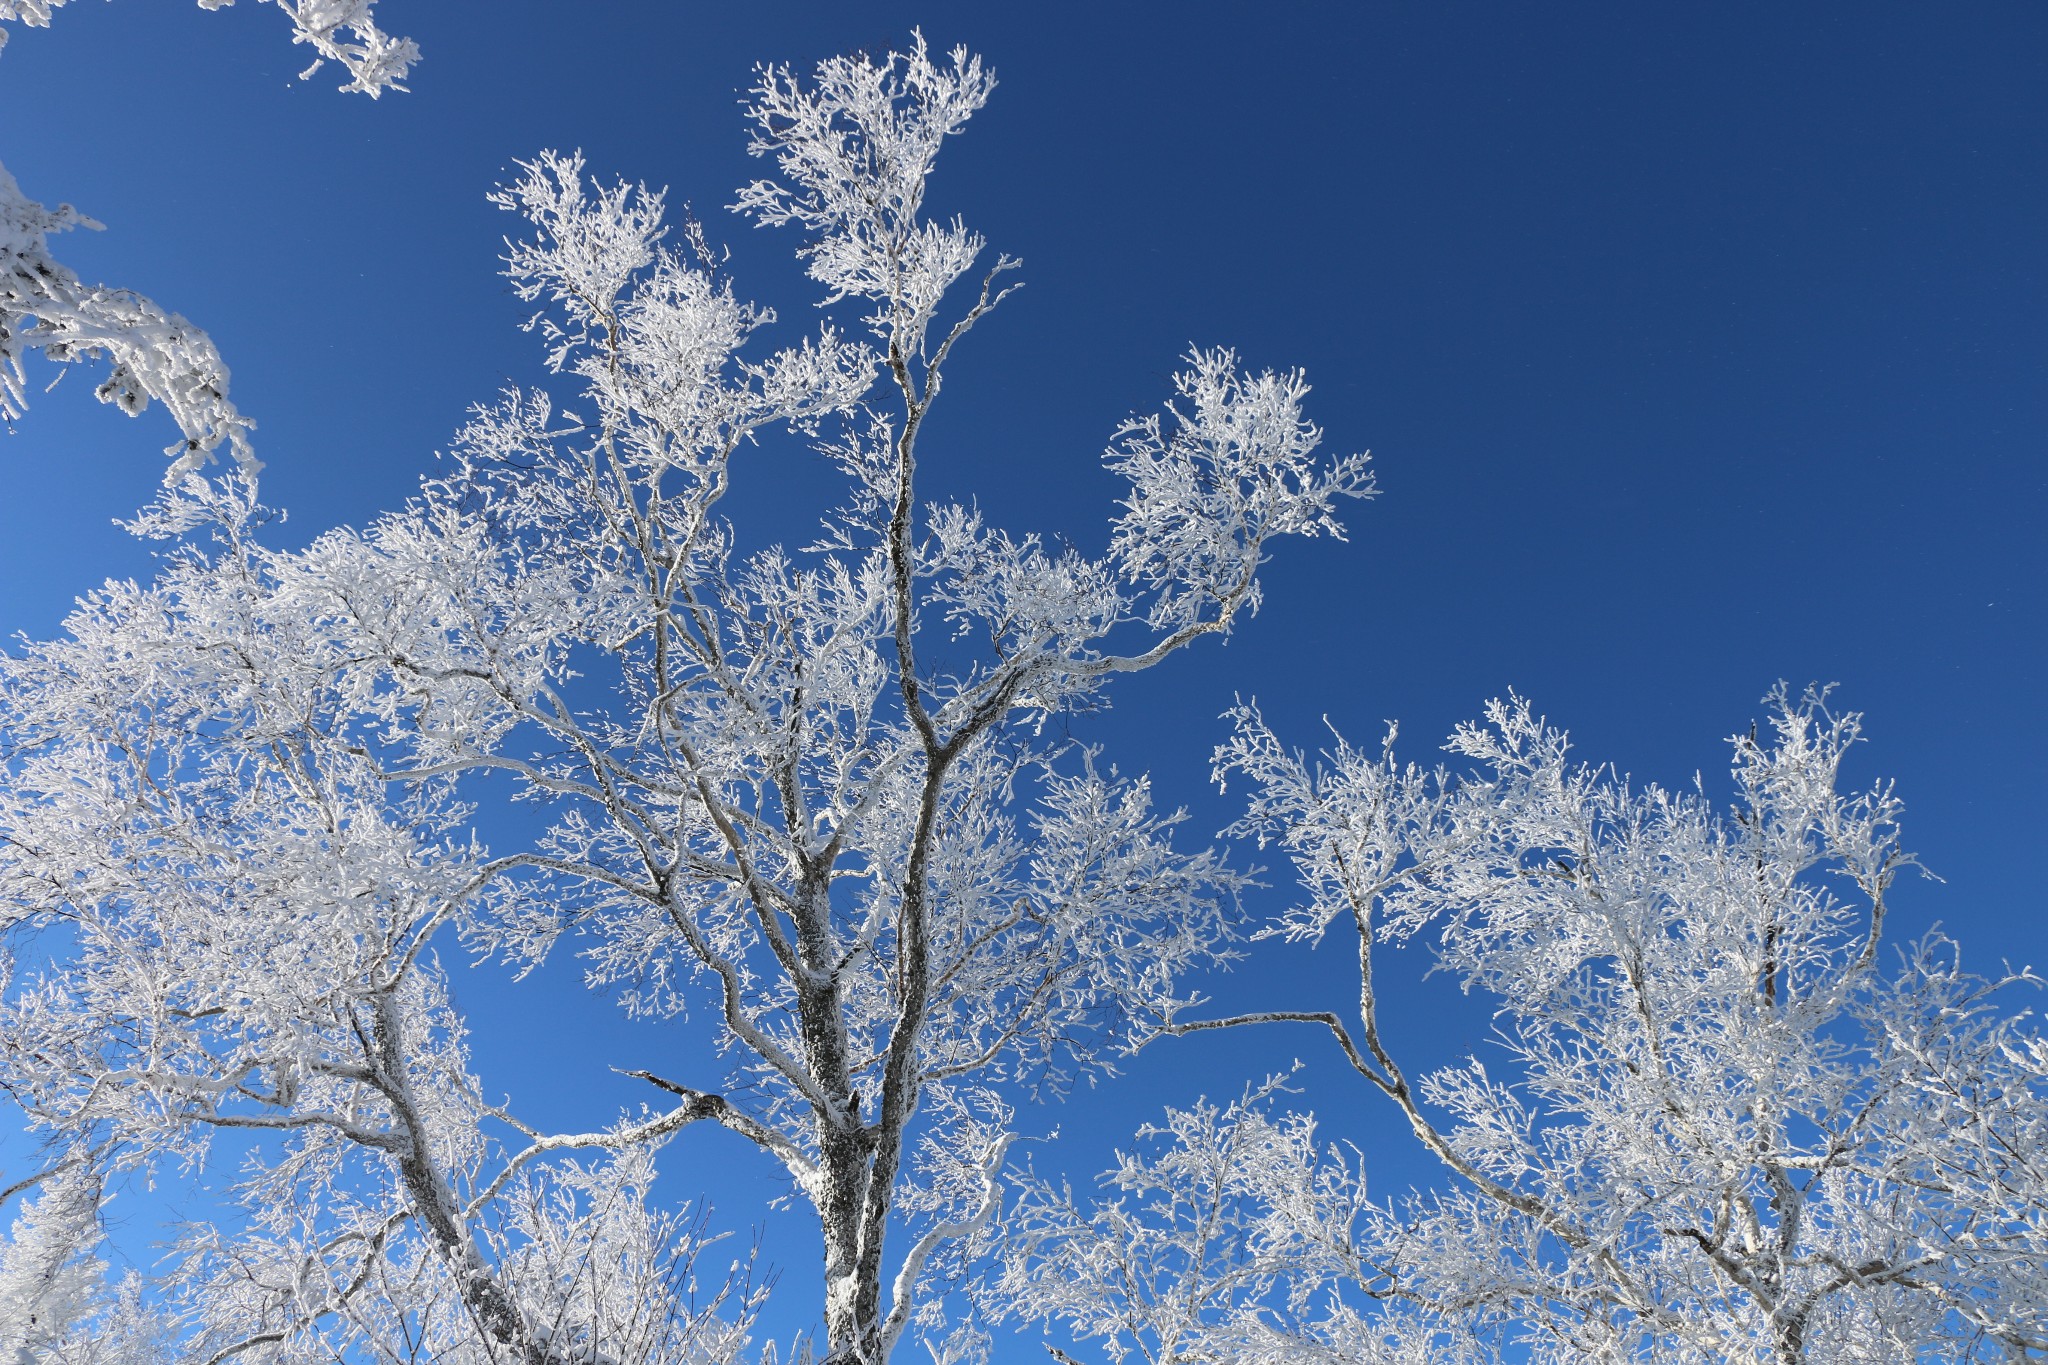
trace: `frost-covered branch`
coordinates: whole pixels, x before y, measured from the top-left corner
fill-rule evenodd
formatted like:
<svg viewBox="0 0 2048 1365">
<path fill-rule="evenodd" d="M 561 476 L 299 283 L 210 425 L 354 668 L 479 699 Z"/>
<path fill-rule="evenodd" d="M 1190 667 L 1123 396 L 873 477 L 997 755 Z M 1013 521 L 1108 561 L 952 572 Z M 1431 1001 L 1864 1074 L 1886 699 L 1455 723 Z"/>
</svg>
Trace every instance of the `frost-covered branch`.
<svg viewBox="0 0 2048 1365">
<path fill-rule="evenodd" d="M 411 39 L 394 37 L 377 28 L 374 15 L 375 0 L 270 0 L 290 19 L 294 27 L 293 42 L 311 48 L 315 60 L 299 77 L 307 80 L 328 60 L 343 66 L 351 78 L 341 89 L 377 97 L 388 90 L 404 91 L 403 81 L 420 52 Z M 14 22 L 29 27 L 48 27 L 54 12 L 70 0 L 0 0 L 0 48 L 4 48 L 11 32 L 6 25 Z M 201 9 L 216 10 L 231 6 L 235 0 L 197 0 Z"/>
<path fill-rule="evenodd" d="M 65 204 L 52 211 L 24 197 L 13 177 L 0 166 L 0 418 L 10 423 L 21 416 L 26 402 L 25 354 L 33 349 L 60 363 L 105 359 L 113 367 L 95 394 L 135 416 L 153 399 L 165 404 L 184 436 L 165 451 L 175 458 L 167 478 L 175 479 L 203 465 L 224 442 L 245 471 L 258 468 L 246 435 L 253 424 L 239 413 L 228 398 L 228 371 L 209 337 L 183 318 L 130 291 L 87 285 L 48 253 L 46 238 L 50 233 L 100 225 Z"/>
</svg>

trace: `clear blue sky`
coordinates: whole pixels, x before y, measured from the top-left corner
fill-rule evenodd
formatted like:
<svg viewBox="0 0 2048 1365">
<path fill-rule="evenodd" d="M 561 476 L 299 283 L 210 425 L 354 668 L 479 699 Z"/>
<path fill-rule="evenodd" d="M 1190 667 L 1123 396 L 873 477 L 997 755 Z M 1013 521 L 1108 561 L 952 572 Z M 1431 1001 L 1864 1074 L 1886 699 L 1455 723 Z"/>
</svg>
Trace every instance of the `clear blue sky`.
<svg viewBox="0 0 2048 1365">
<path fill-rule="evenodd" d="M 1095 459 L 1117 419 L 1155 404 L 1187 343 L 1236 345 L 1251 364 L 1306 367 L 1332 444 L 1374 450 L 1385 495 L 1355 514 L 1351 543 L 1282 546 L 1262 614 L 1231 642 L 1127 688 L 1095 734 L 1213 829 L 1230 813 L 1202 784 L 1219 711 L 1240 691 L 1309 745 L 1324 715 L 1360 739 L 1398 717 L 1413 757 L 1487 697 L 1513 686 L 1574 732 L 1586 753 L 1666 783 L 1724 771 L 1722 737 L 1746 726 L 1773 679 L 1836 681 L 1870 726 L 1857 777 L 1894 776 L 1908 803 L 1908 842 L 1945 881 L 1903 888 L 1899 929 L 1945 923 L 1977 964 L 2048 960 L 2040 869 L 2048 824 L 2048 465 L 2048 10 L 2034 4 L 1592 4 L 716 5 L 645 0 L 383 0 L 379 19 L 424 47 L 411 92 L 376 103 L 291 79 L 302 62 L 269 6 L 207 14 L 177 0 L 79 1 L 0 55 L 0 157 L 34 198 L 72 201 L 109 227 L 61 244 L 67 264 L 188 314 L 219 341 L 294 537 L 399 501 L 471 403 L 537 368 L 494 260 L 506 223 L 482 198 L 516 155 L 580 146 L 596 171 L 671 186 L 733 250 L 740 289 L 800 320 L 811 298 L 781 236 L 747 229 L 721 208 L 750 174 L 735 104 L 753 63 L 899 45 L 912 25 L 985 54 L 1002 81 L 992 104 L 945 153 L 932 198 L 1026 262 L 1027 289 L 971 339 L 928 437 L 931 474 L 1007 523 L 1100 546 L 1114 486 Z M 147 560 L 108 520 L 145 500 L 173 431 L 161 411 L 132 423 L 93 403 L 83 373 L 41 398 L 0 455 L 0 629 L 49 633 L 74 593 Z M 1071 1140 L 1039 1160 L 1083 1171 L 1160 1101 L 1235 1091 L 1246 1073 L 1318 1046 L 1310 1039 L 1204 1042 L 1144 1059 L 1130 1083 L 1062 1116 Z M 1279 952 L 1221 985 L 1232 1002 L 1345 991 L 1341 953 L 1320 964 Z M 770 524 L 823 462 L 791 448 L 764 450 L 734 509 Z M 1483 1029 L 1454 996 L 1413 989 L 1394 1030 L 1429 1048 Z M 566 1066 L 586 1029 L 636 1039 L 596 1006 L 530 1031 L 522 1046 Z M 467 1000 L 481 1016 L 516 1016 L 525 997 L 479 981 Z M 1387 1134 L 1382 1186 L 1412 1170 L 1391 1128 Z M 692 1137 L 709 1184 L 730 1180 L 717 1152 Z"/>
</svg>

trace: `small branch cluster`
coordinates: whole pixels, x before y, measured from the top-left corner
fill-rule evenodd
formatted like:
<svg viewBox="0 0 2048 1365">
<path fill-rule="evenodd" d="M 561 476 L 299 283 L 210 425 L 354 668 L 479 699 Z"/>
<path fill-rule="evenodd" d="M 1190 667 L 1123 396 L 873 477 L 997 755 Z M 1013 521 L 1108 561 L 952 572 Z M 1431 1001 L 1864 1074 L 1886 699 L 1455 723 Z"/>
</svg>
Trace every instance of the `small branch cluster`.
<svg viewBox="0 0 2048 1365">
<path fill-rule="evenodd" d="M 169 477 L 174 479 L 201 467 L 224 442 L 245 471 L 258 469 L 247 435 L 253 425 L 228 399 L 228 370 L 210 338 L 189 321 L 130 291 L 87 285 L 48 253 L 49 233 L 100 225 L 65 204 L 52 211 L 26 198 L 5 168 L 0 166 L 0 419 L 11 423 L 21 416 L 26 403 L 25 353 L 33 349 L 59 364 L 106 358 L 113 366 L 95 394 L 130 415 L 139 415 L 153 398 L 165 404 L 184 436 L 165 451 L 174 458 Z"/>
</svg>

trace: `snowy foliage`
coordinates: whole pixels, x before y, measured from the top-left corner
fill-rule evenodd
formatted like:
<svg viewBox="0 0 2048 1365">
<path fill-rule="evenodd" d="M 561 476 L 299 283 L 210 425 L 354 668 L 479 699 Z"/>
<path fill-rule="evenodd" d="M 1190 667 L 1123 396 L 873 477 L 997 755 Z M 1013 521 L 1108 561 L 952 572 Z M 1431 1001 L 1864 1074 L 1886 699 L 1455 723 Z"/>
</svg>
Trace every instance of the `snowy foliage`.
<svg viewBox="0 0 2048 1365">
<path fill-rule="evenodd" d="M 15 1221 L 6 1243 L 0 1243 L 0 1362 L 19 1365 L 169 1365 L 172 1329 L 159 1310 L 147 1301 L 140 1278 L 132 1274 L 110 1284 L 105 1264 L 91 1251 L 98 1240 L 104 1172 L 96 1166 L 90 1153 L 75 1151 L 9 1190 L 35 1190 Z"/>
<path fill-rule="evenodd" d="M 26 402 L 24 354 L 31 349 L 58 363 L 107 359 L 113 368 L 95 392 L 100 399 L 136 416 L 154 399 L 166 405 L 184 436 L 165 451 L 174 458 L 168 478 L 200 468 L 225 441 L 243 469 L 257 468 L 246 434 L 252 425 L 228 399 L 228 370 L 210 338 L 187 320 L 130 291 L 86 284 L 48 253 L 47 235 L 76 227 L 99 228 L 99 224 L 65 204 L 54 210 L 25 198 L 13 177 L 0 165 L 0 418 L 10 423 L 20 417 Z"/>
<path fill-rule="evenodd" d="M 1029 1235 L 1003 1284 L 1003 1307 L 1167 1360 L 1821 1362 L 2036 1359 L 2048 1347 L 2048 1045 L 2000 997 L 2039 984 L 2027 973 L 1972 977 L 1939 935 L 1885 951 L 1886 892 L 1905 866 L 1889 787 L 1844 794 L 1837 779 L 1859 719 L 1776 692 L 1769 736 L 1734 739 L 1734 805 L 1721 810 L 1702 792 L 1641 788 L 1569 757 L 1565 736 L 1512 699 L 1449 743 L 1474 771 L 1424 770 L 1340 742 L 1317 764 L 1285 748 L 1249 707 L 1218 759 L 1218 775 L 1249 782 L 1252 806 L 1240 829 L 1290 853 L 1307 894 L 1268 934 L 1313 942 L 1341 923 L 1356 935 L 1362 983 L 1355 1029 L 1334 1012 L 1279 1012 L 1177 1025 L 1181 1029 L 1307 1021 L 1329 1029 L 1364 1082 L 1382 1092 L 1451 1179 L 1445 1190 L 1374 1203 L 1356 1159 L 1312 1141 L 1307 1119 L 1275 1113 L 1270 1096 L 1173 1115 L 1161 1142 L 1109 1178 L 1124 1201 L 1091 1207 L 1031 1185 L 1018 1213 Z M 1493 1006 L 1503 1057 L 1410 1077 L 1397 1063 L 1373 988 L 1374 947 L 1430 935 L 1440 967 Z M 1172 1253 L 1156 1274 L 1105 1264 L 1155 1245 Z M 1164 1189 L 1205 1203 L 1129 1202 Z"/>
<path fill-rule="evenodd" d="M 16 1220 L 7 1243 L 0 1247 L 0 1360 L 12 1365 L 49 1355 L 88 1311 L 101 1267 L 78 1251 L 98 1240 L 99 1184 L 91 1173 L 74 1168 L 52 1177 Z"/>
<path fill-rule="evenodd" d="M 914 1320 L 940 1331 L 931 1291 L 989 1248 L 1012 1132 L 1004 1091 L 1050 1093 L 1105 1070 L 1188 1003 L 1183 973 L 1229 955 L 1237 876 L 1211 853 L 1174 847 L 1178 812 L 1047 720 L 1094 701 L 1113 675 L 1151 667 L 1257 605 L 1257 570 L 1276 535 L 1335 533 L 1334 501 L 1372 491 L 1363 458 L 1319 458 L 1299 375 L 1244 374 L 1228 351 L 1194 352 L 1167 413 L 1125 428 L 1106 458 L 1131 487 L 1103 558 L 993 529 L 974 508 L 919 499 L 918 437 L 957 345 L 1003 299 L 1001 257 L 961 302 L 950 292 L 983 250 L 973 233 L 922 216 L 934 151 L 986 99 L 991 78 L 962 52 L 935 63 L 920 42 L 908 55 L 827 61 L 813 85 L 770 69 L 755 92 L 755 147 L 780 173 L 741 192 L 744 213 L 804 228 L 813 275 L 860 317 L 766 349 L 773 313 L 741 300 L 697 229 L 669 237 L 658 193 L 590 183 L 578 158 L 543 153 L 495 201 L 525 221 L 506 270 L 576 411 L 535 390 L 478 407 L 438 476 L 398 513 L 277 550 L 246 477 L 178 477 L 135 529 L 174 542 L 154 583 L 110 584 L 81 604 L 63 637 L 0 661 L 0 907 L 33 942 L 0 1009 L 0 1068 L 36 1124 L 152 1170 L 233 1138 L 241 1213 L 193 1228 L 163 1286 L 198 1357 L 722 1361 L 740 1349 L 758 1299 L 739 1268 L 691 1291 L 709 1232 L 649 1201 L 654 1155 L 684 1125 L 714 1123 L 777 1163 L 819 1219 L 825 1332 L 834 1358 L 881 1363 Z M 636 1016 L 712 1015 L 722 1026 L 726 1075 L 633 1073 L 662 1107 L 615 1115 L 583 1132 L 541 1132 L 475 1074 L 442 954 L 456 945 L 519 972 L 565 950 Z M 748 549 L 717 506 L 760 442 L 792 434 L 829 454 L 848 484 L 816 547 Z M 539 812 L 537 838 L 487 848 L 474 805 L 511 798 Z"/>
</svg>

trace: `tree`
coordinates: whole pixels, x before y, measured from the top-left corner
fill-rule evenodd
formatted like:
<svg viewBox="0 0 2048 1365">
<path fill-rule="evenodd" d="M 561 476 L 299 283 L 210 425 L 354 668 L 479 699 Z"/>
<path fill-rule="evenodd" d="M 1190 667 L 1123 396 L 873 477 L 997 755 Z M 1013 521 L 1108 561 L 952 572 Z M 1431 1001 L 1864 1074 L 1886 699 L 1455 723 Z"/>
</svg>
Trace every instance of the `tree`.
<svg viewBox="0 0 2048 1365">
<path fill-rule="evenodd" d="M 695 224 L 668 240 L 659 193 L 587 182 L 580 159 L 544 153 L 495 198 L 535 233 L 511 245 L 507 272 L 585 417 L 520 389 L 476 410 L 437 477 L 402 511 L 291 552 L 267 546 L 251 470 L 204 478 L 182 466 L 133 529 L 172 542 L 156 582 L 106 585 L 69 619 L 69 635 L 0 662 L 0 905 L 39 942 L 0 1010 L 0 1062 L 8 1087 L 40 1126 L 131 1164 L 195 1157 L 226 1133 L 250 1144 L 236 1194 L 246 1214 L 193 1228 L 167 1281 L 199 1359 L 407 1355 L 534 1362 L 726 1360 L 743 1342 L 759 1291 L 689 1292 L 706 1229 L 648 1200 L 655 1151 L 688 1124 L 718 1124 L 777 1163 L 820 1220 L 823 1318 L 832 1359 L 882 1362 L 912 1323 L 941 1332 L 938 1290 L 992 1244 L 1016 1087 L 1050 1093 L 1106 1068 L 1181 1008 L 1180 975 L 1230 952 L 1229 904 L 1243 881 L 1212 853 L 1177 851 L 1148 787 L 1049 725 L 1258 606 L 1258 569 L 1275 535 L 1339 533 L 1335 502 L 1372 491 L 1364 456 L 1320 460 L 1299 373 L 1244 373 L 1228 350 L 1192 351 L 1165 412 L 1124 424 L 1105 458 L 1130 487 L 1101 558 L 993 529 L 972 506 L 919 501 L 920 439 L 957 349 L 1009 293 L 999 256 L 963 305 L 953 293 L 984 253 L 982 238 L 922 207 L 936 152 L 988 98 L 993 77 L 961 50 L 935 62 L 920 39 L 907 54 L 822 62 L 812 83 L 764 68 L 750 104 L 754 151 L 774 165 L 736 204 L 758 223 L 801 228 L 810 274 L 870 339 L 834 327 L 767 354 L 752 344 L 774 315 L 740 300 Z M 521 971 L 568 939 L 633 1015 L 660 1019 L 707 1000 L 734 1065 L 722 1086 L 693 1058 L 634 1074 L 663 1104 L 578 1133 L 539 1132 L 474 1076 L 440 952 L 452 942 Z M 847 494 L 811 548 L 754 548 L 716 514 L 744 450 L 794 432 L 837 462 Z M 544 833 L 513 848 L 474 807 L 513 799 L 542 810 Z"/>
<path fill-rule="evenodd" d="M 1474 770 L 1420 769 L 1340 740 L 1319 764 L 1287 749 L 1249 706 L 1217 758 L 1217 777 L 1248 782 L 1251 809 L 1237 829 L 1288 850 L 1307 896 L 1263 932 L 1293 942 L 1318 942 L 1338 923 L 1355 934 L 1361 982 L 1355 1026 L 1333 1011 L 1280 1011 L 1174 1024 L 1174 1031 L 1301 1022 L 1327 1029 L 1362 1082 L 1381 1094 L 1450 1178 L 1447 1190 L 1373 1202 L 1356 1152 L 1324 1145 L 1307 1116 L 1275 1113 L 1274 1082 L 1233 1104 L 1178 1111 L 1107 1179 L 1120 1198 L 1085 1208 L 1065 1190 L 1026 1181 L 997 1305 L 1153 1360 L 1810 1362 L 2040 1359 L 2048 1348 L 2048 1043 L 1998 998 L 2033 975 L 1970 976 L 1938 933 L 1885 953 L 1886 893 L 1905 868 L 1891 788 L 1844 794 L 1839 767 L 1861 733 L 1859 717 L 1777 690 L 1768 734 L 1734 739 L 1735 803 L 1722 810 L 1704 792 L 1642 787 L 1570 757 L 1566 737 L 1514 698 L 1449 741 Z M 1429 934 L 1439 966 L 1492 1005 L 1506 1074 L 1475 1060 L 1416 1076 L 1399 1064 L 1374 991 L 1375 949 Z"/>
<path fill-rule="evenodd" d="M 48 251 L 48 235 L 80 227 L 99 230 L 104 226 L 65 203 L 53 210 L 24 196 L 11 174 L 0 165 L 0 418 L 11 425 L 26 409 L 25 355 L 32 350 L 61 365 L 106 358 L 113 368 L 95 394 L 134 417 L 154 399 L 166 405 L 182 434 L 168 449 L 174 478 L 204 466 L 225 443 L 239 466 L 253 475 L 260 467 L 247 436 L 253 425 L 230 401 L 228 369 L 210 338 L 186 319 L 129 290 L 86 285 Z M 0 1250 L 0 1356 L 13 1360 L 117 1361 L 135 1365 L 155 1358 L 168 1329 L 146 1302 L 133 1276 L 111 1290 L 91 1250 L 100 1239 L 101 1149 L 63 1151 L 43 1170 L 0 1191 L 0 1202 L 47 1184 Z M 302 80 L 332 59 L 352 75 L 346 89 L 376 96 L 400 84 L 419 51 L 413 43 L 380 32 L 371 17 L 375 0 L 277 0 L 295 25 L 294 42 L 311 46 L 317 55 Z M 44 28 L 66 0 L 0 0 L 0 21 Z M 234 0 L 200 0 L 201 8 L 220 9 Z M 0 26 L 0 49 L 11 31 Z"/>
<path fill-rule="evenodd" d="M 94 1240 L 100 1193 L 90 1172 L 75 1166 L 55 1174 L 17 1220 L 5 1248 L 0 1250 L 0 1358 L 12 1364 L 29 1361 L 64 1337 L 87 1310 L 101 1268 L 77 1256 L 77 1248 Z"/>
<path fill-rule="evenodd" d="M 116 1284 L 107 1283 L 107 1266 L 90 1250 L 98 1243 L 103 1174 L 92 1152 L 73 1152 L 43 1173 L 11 1188 L 7 1194 L 36 1190 L 0 1248 L 0 1359 L 11 1365 L 61 1361 L 61 1365 L 151 1365 L 168 1361 L 169 1326 L 154 1305 L 146 1301 L 140 1279 L 131 1273 Z"/>
</svg>

